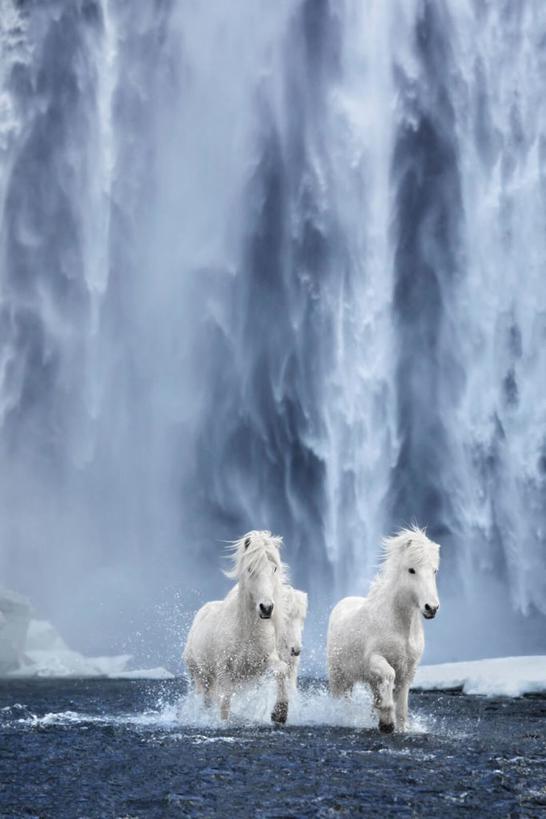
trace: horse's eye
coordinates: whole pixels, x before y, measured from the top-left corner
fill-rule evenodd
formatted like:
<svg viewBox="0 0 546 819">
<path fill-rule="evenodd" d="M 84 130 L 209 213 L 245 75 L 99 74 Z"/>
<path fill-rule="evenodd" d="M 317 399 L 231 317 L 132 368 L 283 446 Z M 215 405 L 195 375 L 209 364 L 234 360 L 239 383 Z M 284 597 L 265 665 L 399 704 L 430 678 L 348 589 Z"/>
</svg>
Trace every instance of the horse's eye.
<svg viewBox="0 0 546 819">
<path fill-rule="evenodd" d="M 273 571 L 273 573 L 276 573 L 277 572 L 277 568 L 279 567 L 274 566 Z"/>
<path fill-rule="evenodd" d="M 413 568 L 409 568 L 408 571 L 409 573 L 414 575 L 415 573 L 415 569 Z"/>
</svg>

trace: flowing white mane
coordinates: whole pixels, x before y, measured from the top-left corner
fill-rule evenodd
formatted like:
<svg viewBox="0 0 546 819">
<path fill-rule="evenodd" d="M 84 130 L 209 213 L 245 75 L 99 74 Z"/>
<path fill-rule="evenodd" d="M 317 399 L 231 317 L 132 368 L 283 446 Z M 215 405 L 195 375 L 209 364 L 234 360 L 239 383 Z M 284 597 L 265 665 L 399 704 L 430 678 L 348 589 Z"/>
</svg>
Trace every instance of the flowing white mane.
<svg viewBox="0 0 546 819">
<path fill-rule="evenodd" d="M 394 536 L 384 538 L 382 542 L 383 551 L 382 558 L 378 573 L 372 582 L 368 596 L 378 591 L 383 586 L 384 581 L 397 573 L 403 558 L 409 558 L 416 567 L 428 564 L 437 569 L 439 562 L 439 552 L 440 546 L 427 537 L 425 530 L 413 525 L 412 527 L 399 530 Z"/>
<path fill-rule="evenodd" d="M 410 556 L 413 562 L 418 566 L 427 563 L 439 563 L 439 545 L 430 540 L 427 536 L 425 530 L 414 525 L 410 528 L 401 529 L 397 534 L 391 537 L 383 539 L 383 550 L 384 556 L 383 565 L 392 562 L 398 561 L 402 555 Z"/>
<path fill-rule="evenodd" d="M 228 578 L 238 579 L 247 572 L 253 573 L 262 570 L 265 561 L 271 561 L 278 569 L 279 581 L 283 583 L 288 582 L 288 573 L 287 566 L 280 560 L 280 549 L 282 545 L 282 536 L 273 536 L 269 530 L 258 531 L 254 530 L 247 533 L 238 540 L 229 545 L 229 549 L 233 563 L 233 569 L 224 572 Z"/>
<path fill-rule="evenodd" d="M 308 602 L 308 597 L 306 593 L 290 586 L 285 586 L 285 616 L 290 620 L 297 618 L 303 620 L 307 616 Z"/>
</svg>

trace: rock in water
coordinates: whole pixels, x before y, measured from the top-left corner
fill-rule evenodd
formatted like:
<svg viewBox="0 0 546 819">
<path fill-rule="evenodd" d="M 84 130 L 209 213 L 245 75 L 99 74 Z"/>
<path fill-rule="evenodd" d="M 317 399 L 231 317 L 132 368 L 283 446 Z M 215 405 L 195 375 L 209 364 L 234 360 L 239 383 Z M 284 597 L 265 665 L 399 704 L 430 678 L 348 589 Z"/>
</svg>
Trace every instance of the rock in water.
<svg viewBox="0 0 546 819">
<path fill-rule="evenodd" d="M 32 611 L 29 601 L 17 593 L 0 588 L 0 676 L 17 669 L 23 664 L 28 630 Z"/>
</svg>

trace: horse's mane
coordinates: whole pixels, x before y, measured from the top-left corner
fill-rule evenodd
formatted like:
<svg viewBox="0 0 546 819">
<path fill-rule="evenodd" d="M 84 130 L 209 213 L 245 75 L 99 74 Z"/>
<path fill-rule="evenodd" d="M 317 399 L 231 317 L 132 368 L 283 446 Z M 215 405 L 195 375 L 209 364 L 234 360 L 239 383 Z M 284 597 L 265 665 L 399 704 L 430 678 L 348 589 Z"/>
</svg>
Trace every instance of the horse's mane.
<svg viewBox="0 0 546 819">
<path fill-rule="evenodd" d="M 286 599 L 285 610 L 286 616 L 290 619 L 295 618 L 304 620 L 307 614 L 308 602 L 308 597 L 306 593 L 287 585 L 285 587 L 285 601 Z"/>
<path fill-rule="evenodd" d="M 409 556 L 412 562 L 418 567 L 426 563 L 438 564 L 440 546 L 429 539 L 425 530 L 413 525 L 408 528 L 403 528 L 394 535 L 383 539 L 382 544 L 382 557 L 378 572 L 371 584 L 368 597 L 380 590 L 386 580 L 396 572 L 403 556 Z"/>
<path fill-rule="evenodd" d="M 248 571 L 253 572 L 258 571 L 266 560 L 275 564 L 278 570 L 279 579 L 281 583 L 288 583 L 288 567 L 280 560 L 280 550 L 283 541 L 281 536 L 273 536 L 269 530 L 258 531 L 254 530 L 243 535 L 240 539 L 229 544 L 229 550 L 233 565 L 232 569 L 223 573 L 231 579 L 238 579 Z"/>
</svg>

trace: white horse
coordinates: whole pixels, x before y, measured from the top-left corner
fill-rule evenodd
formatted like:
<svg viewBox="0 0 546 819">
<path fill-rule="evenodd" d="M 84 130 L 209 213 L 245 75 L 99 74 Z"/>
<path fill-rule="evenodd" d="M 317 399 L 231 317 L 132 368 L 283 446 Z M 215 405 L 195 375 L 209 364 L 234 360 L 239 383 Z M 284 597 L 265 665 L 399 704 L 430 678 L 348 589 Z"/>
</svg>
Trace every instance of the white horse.
<svg viewBox="0 0 546 819">
<path fill-rule="evenodd" d="M 439 566 L 439 545 L 428 539 L 424 531 L 415 527 L 402 530 L 395 536 L 384 540 L 384 561 L 367 597 L 348 597 L 341 600 L 332 611 L 329 622 L 328 645 L 329 687 L 334 696 L 349 695 L 355 683 L 364 682 L 370 686 L 379 715 L 379 729 L 389 734 L 395 727 L 402 732 L 406 726 L 409 689 L 424 648 L 424 633 L 421 616 L 428 620 L 434 618 L 439 608 L 436 577 Z"/>
<path fill-rule="evenodd" d="M 223 600 L 208 603 L 197 612 L 188 636 L 183 656 L 191 679 L 208 706 L 215 700 L 219 703 L 222 720 L 229 717 L 231 699 L 234 692 L 241 684 L 259 678 L 270 669 L 277 678 L 277 700 L 270 718 L 277 723 L 286 723 L 288 711 L 288 664 L 280 658 L 278 648 L 286 622 L 284 608 L 285 599 L 284 586 L 287 579 L 286 568 L 280 558 L 281 537 L 273 537 L 269 531 L 252 531 L 233 544 L 234 568 L 225 575 L 239 581 Z"/>
<path fill-rule="evenodd" d="M 284 625 L 280 634 L 279 647 L 279 654 L 282 660 L 288 664 L 288 683 L 293 690 L 297 687 L 297 680 L 302 644 L 303 629 L 308 607 L 308 598 L 306 593 L 286 584 L 283 589 L 284 599 Z"/>
</svg>

